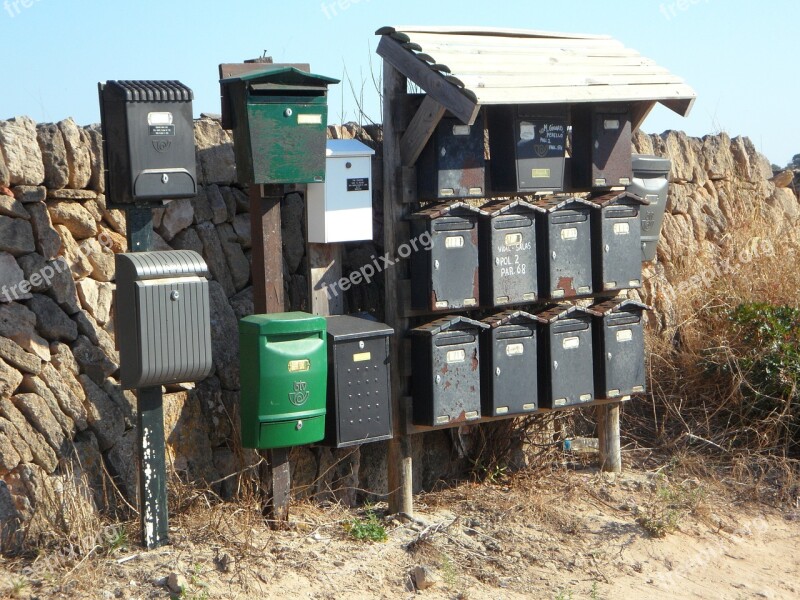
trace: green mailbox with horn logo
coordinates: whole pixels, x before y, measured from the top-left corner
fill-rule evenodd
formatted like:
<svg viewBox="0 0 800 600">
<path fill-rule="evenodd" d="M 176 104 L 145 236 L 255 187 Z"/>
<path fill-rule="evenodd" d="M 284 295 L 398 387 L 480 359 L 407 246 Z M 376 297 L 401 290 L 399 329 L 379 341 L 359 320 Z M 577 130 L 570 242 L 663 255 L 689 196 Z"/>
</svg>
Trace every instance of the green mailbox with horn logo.
<svg viewBox="0 0 800 600">
<path fill-rule="evenodd" d="M 291 312 L 279 314 L 250 316 L 240 321 L 241 402 L 240 409 L 242 446 L 246 448 L 269 449 L 290 447 L 320 442 L 325 436 L 328 361 L 327 356 L 326 319 L 305 313 Z"/>
</svg>

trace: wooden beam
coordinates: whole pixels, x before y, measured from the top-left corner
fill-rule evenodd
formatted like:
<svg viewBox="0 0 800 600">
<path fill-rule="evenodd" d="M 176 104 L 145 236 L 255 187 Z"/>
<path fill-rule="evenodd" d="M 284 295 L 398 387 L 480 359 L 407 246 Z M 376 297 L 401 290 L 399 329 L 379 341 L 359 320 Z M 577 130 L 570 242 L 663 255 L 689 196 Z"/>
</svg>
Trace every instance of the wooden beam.
<svg viewBox="0 0 800 600">
<path fill-rule="evenodd" d="M 418 159 L 446 111 L 445 107 L 429 95 L 427 95 L 402 138 L 400 144 L 402 162 L 403 166 L 408 167 L 415 165 Z"/>
<path fill-rule="evenodd" d="M 340 315 L 344 313 L 344 292 L 335 285 L 342 277 L 342 264 L 343 248 L 341 244 L 316 244 L 308 243 L 307 248 L 308 263 L 309 269 L 310 313 L 320 316 Z"/>
<path fill-rule="evenodd" d="M 631 107 L 632 132 L 636 132 L 641 126 L 655 107 L 657 103 L 653 101 L 643 102 L 633 103 Z"/>
<path fill-rule="evenodd" d="M 403 75 L 421 88 L 430 96 L 466 124 L 473 125 L 479 113 L 480 106 L 471 100 L 455 86 L 447 81 L 441 74 L 430 69 L 428 64 L 416 58 L 414 54 L 405 49 L 396 41 L 387 36 L 383 36 L 376 52 L 387 62 Z"/>
<path fill-rule="evenodd" d="M 663 100 L 659 101 L 664 105 L 680 115 L 686 117 L 690 114 L 696 100 L 696 97 L 688 98 L 689 99 Z"/>
<path fill-rule="evenodd" d="M 596 408 L 601 470 L 605 472 L 621 473 L 622 469 L 620 432 L 620 413 L 621 403 L 613 403 Z"/>
</svg>

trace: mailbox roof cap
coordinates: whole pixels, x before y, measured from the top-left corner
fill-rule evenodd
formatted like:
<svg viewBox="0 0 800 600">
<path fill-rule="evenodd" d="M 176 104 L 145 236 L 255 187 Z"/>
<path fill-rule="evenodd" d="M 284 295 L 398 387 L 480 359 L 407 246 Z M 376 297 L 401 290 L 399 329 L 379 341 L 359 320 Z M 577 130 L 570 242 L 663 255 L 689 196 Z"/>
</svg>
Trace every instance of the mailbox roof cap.
<svg viewBox="0 0 800 600">
<path fill-rule="evenodd" d="M 464 202 L 458 202 L 450 204 L 442 203 L 432 205 L 411 215 L 411 219 L 426 219 L 431 220 L 448 216 L 485 216 L 487 213 L 480 209 Z"/>
<path fill-rule="evenodd" d="M 540 200 L 536 202 L 536 205 L 543 209 L 545 212 L 550 213 L 566 208 L 573 204 L 582 205 L 588 207 L 594 207 L 594 205 L 591 201 L 578 197 L 554 197 Z"/>
<path fill-rule="evenodd" d="M 634 172 L 654 172 L 668 175 L 671 169 L 672 163 L 669 158 L 652 155 L 638 155 L 634 154 L 632 157 L 633 168 Z"/>
<path fill-rule="evenodd" d="M 227 85 L 239 82 L 244 82 L 254 86 L 260 84 L 273 84 L 281 86 L 292 87 L 302 86 L 314 88 L 326 87 L 331 84 L 338 84 L 341 80 L 305 72 L 294 67 L 282 66 L 267 67 L 263 69 L 220 80 L 223 85 Z"/>
<path fill-rule="evenodd" d="M 116 267 L 118 280 L 139 281 L 186 277 L 199 277 L 208 275 L 208 267 L 201 255 L 193 251 L 185 250 L 146 252 L 116 254 Z"/>
<path fill-rule="evenodd" d="M 193 100 L 193 91 L 179 81 L 173 80 L 158 81 L 150 80 L 134 81 L 126 80 L 108 81 L 105 85 L 101 84 L 101 88 L 107 93 L 115 93 L 131 103 L 140 102 L 189 102 Z"/>
<path fill-rule="evenodd" d="M 394 334 L 394 329 L 383 323 L 368 319 L 344 315 L 327 317 L 327 329 L 329 337 L 336 341 L 344 341 L 380 337 L 387 337 Z"/>
<path fill-rule="evenodd" d="M 525 323 L 547 323 L 541 316 L 524 311 L 511 309 L 489 317 L 483 320 L 483 322 L 493 328 L 509 325 L 515 325 Z"/>
<path fill-rule="evenodd" d="M 412 335 L 421 335 L 434 336 L 462 324 L 466 326 L 466 328 L 479 330 L 484 329 L 489 329 L 491 325 L 478 321 L 474 320 L 464 316 L 448 316 L 439 319 L 428 324 L 411 330 Z"/>
<path fill-rule="evenodd" d="M 649 205 L 650 201 L 630 192 L 624 191 L 626 192 L 610 192 L 590 198 L 590 202 L 599 208 L 603 208 L 627 201 L 627 203 L 631 203 L 643 205 Z"/>
<path fill-rule="evenodd" d="M 248 333 L 262 335 L 285 335 L 301 333 L 326 333 L 326 323 L 325 318 L 302 312 L 281 313 L 249 316 L 242 319 L 239 324 L 240 333 Z"/>
<path fill-rule="evenodd" d="M 327 157 L 343 158 L 352 157 L 363 157 L 375 155 L 375 150 L 363 143 L 357 140 L 328 140 L 327 143 L 326 153 Z"/>
<path fill-rule="evenodd" d="M 624 312 L 631 312 L 631 309 L 641 311 L 652 311 L 653 307 L 638 301 L 630 299 L 623 300 L 617 299 L 607 300 L 593 305 L 587 309 L 592 315 L 599 317 L 607 316 L 614 313 Z"/>
<path fill-rule="evenodd" d="M 496 217 L 507 213 L 532 212 L 538 212 L 542 213 L 547 212 L 545 208 L 536 204 L 531 203 L 519 198 L 508 199 L 495 201 L 485 204 L 481 209 L 490 217 Z"/>
<path fill-rule="evenodd" d="M 588 309 L 575 305 L 558 305 L 537 314 L 538 318 L 544 323 L 551 324 L 567 318 L 578 318 L 581 316 L 590 316 L 593 314 Z"/>
</svg>

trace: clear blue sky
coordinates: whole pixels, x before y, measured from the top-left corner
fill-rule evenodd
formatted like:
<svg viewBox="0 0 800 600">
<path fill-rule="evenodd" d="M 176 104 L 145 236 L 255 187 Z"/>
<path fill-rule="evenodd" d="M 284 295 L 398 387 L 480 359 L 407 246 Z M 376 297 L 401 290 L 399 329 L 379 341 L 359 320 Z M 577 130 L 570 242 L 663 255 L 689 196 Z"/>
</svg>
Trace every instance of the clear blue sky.
<svg viewBox="0 0 800 600">
<path fill-rule="evenodd" d="M 749 136 L 771 161 L 784 166 L 800 149 L 797 64 L 800 1 L 780 0 L 758 3 L 748 0 L 515 0 L 484 2 L 457 0 L 222 0 L 139 0 L 124 2 L 105 0 L 15 0 L 0 0 L 0 29 L 3 33 L 4 83 L 0 99 L 0 119 L 25 114 L 40 122 L 73 116 L 81 125 L 99 121 L 96 82 L 111 79 L 179 79 L 195 90 L 195 112 L 219 112 L 218 64 L 260 56 L 265 50 L 278 62 L 309 62 L 316 73 L 342 78 L 344 66 L 356 83 L 370 78 L 370 53 L 376 74 L 380 72 L 380 60 L 374 54 L 376 29 L 384 25 L 478 25 L 603 34 L 609 34 L 687 80 L 700 96 L 688 120 L 659 106 L 642 128 L 649 133 L 678 128 L 699 136 L 720 131 Z M 346 83 L 331 92 L 331 122 L 356 119 L 355 102 Z M 378 95 L 367 85 L 366 109 L 378 121 Z"/>
</svg>

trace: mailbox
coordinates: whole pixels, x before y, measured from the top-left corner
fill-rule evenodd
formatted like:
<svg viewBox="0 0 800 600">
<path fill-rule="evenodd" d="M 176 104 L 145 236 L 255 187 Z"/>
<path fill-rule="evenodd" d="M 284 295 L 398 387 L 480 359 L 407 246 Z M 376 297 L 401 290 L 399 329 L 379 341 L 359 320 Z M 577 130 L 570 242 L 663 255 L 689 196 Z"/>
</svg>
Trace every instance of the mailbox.
<svg viewBox="0 0 800 600">
<path fill-rule="evenodd" d="M 536 302 L 539 297 L 539 292 L 536 227 L 538 219 L 543 217 L 545 209 L 520 199 L 511 199 L 483 205 L 482 210 L 487 214 L 481 218 L 479 232 L 481 252 L 481 298 L 484 303 L 499 306 Z"/>
<path fill-rule="evenodd" d="M 657 252 L 657 247 L 664 218 L 668 198 L 669 176 L 671 169 L 671 159 L 648 155 L 633 155 L 633 166 L 634 178 L 627 190 L 648 201 L 648 205 L 642 207 L 641 212 L 642 260 L 646 262 L 655 260 Z"/>
<path fill-rule="evenodd" d="M 537 105 L 522 105 L 518 106 L 489 106 L 488 121 L 491 162 L 490 161 L 491 185 L 493 193 L 558 192 L 564 188 L 565 158 L 568 125 L 566 110 L 563 106 Z"/>
<path fill-rule="evenodd" d="M 390 358 L 390 338 L 394 333 L 393 329 L 384 324 L 350 316 L 334 316 L 327 319 L 329 371 L 328 380 L 328 407 L 325 445 L 341 448 L 365 443 L 391 439 L 392 433 Z"/>
<path fill-rule="evenodd" d="M 537 315 L 544 321 L 540 343 L 541 362 L 542 368 L 540 373 L 541 387 L 540 405 L 545 408 L 559 408 L 583 404 L 593 401 L 595 396 L 593 364 L 593 351 L 592 314 L 585 309 L 575 306 L 567 306 L 561 305 Z"/>
<path fill-rule="evenodd" d="M 327 88 L 339 80 L 303 72 L 293 67 L 274 67 L 221 80 L 225 121 L 233 130 L 238 179 L 241 184 L 301 184 L 324 182 L 326 162 Z"/>
<path fill-rule="evenodd" d="M 413 214 L 411 223 L 412 241 L 428 238 L 431 244 L 430 250 L 418 249 L 411 256 L 412 287 L 412 307 L 419 310 L 435 311 L 470 308 L 476 308 L 480 303 L 479 272 L 478 218 L 485 213 L 461 201 L 451 205 L 438 204 Z"/>
<path fill-rule="evenodd" d="M 632 300 L 621 301 L 617 299 L 597 304 L 589 309 L 595 318 L 594 329 L 595 363 L 595 385 L 598 394 L 602 394 L 609 399 L 618 398 L 627 399 L 633 394 L 645 393 L 646 387 L 644 329 L 643 322 L 644 312 L 652 309 L 646 305 Z"/>
<path fill-rule="evenodd" d="M 413 419 L 415 424 L 426 426 L 439 426 L 457 422 L 467 422 L 481 418 L 480 332 L 488 328 L 486 324 L 460 316 L 449 316 L 412 330 L 413 392 Z"/>
<path fill-rule="evenodd" d="M 116 204 L 157 203 L 167 199 L 191 198 L 196 196 L 196 168 L 194 131 L 192 105 L 193 91 L 177 81 L 109 81 L 99 85 L 99 92 L 106 184 L 112 202 Z"/>
<path fill-rule="evenodd" d="M 640 210 L 647 203 L 643 199 L 629 192 L 610 192 L 590 199 L 596 208 L 592 213 L 592 230 L 594 289 L 596 293 L 616 292 L 627 289 L 642 288 L 641 233 Z"/>
<path fill-rule="evenodd" d="M 258 315 L 244 318 L 239 322 L 241 375 L 241 434 L 243 447 L 255 449 L 273 449 L 309 444 L 321 441 L 325 436 L 326 399 L 328 367 L 325 319 L 301 312 L 291 312 L 282 314 Z"/>
<path fill-rule="evenodd" d="M 124 389 L 140 388 L 202 380 L 211 373 L 212 367 L 208 275 L 208 268 L 202 257 L 193 251 L 163 251 L 122 254 L 116 255 L 116 279 L 115 316 L 116 338 L 120 356 L 120 376 Z"/>
<path fill-rule="evenodd" d="M 446 117 L 442 119 L 417 162 L 418 195 L 421 200 L 432 200 L 452 198 L 484 197 L 486 188 L 485 159 L 485 135 L 483 118 L 481 113 L 472 126 L 463 124 L 459 119 Z"/>
<path fill-rule="evenodd" d="M 572 185 L 577 189 L 607 188 L 630 185 L 633 176 L 632 165 L 632 126 L 629 106 L 624 104 L 603 106 L 583 105 L 574 106 L 572 110 L 573 141 L 572 166 Z"/>
<path fill-rule="evenodd" d="M 539 324 L 544 321 L 539 317 L 523 311 L 508 310 L 497 315 L 484 319 L 483 323 L 491 327 L 482 333 L 481 348 L 481 374 L 482 408 L 484 416 L 501 416 L 530 414 L 538 409 L 539 360 L 538 337 Z"/>
<path fill-rule="evenodd" d="M 308 242 L 318 244 L 373 240 L 372 170 L 371 159 L 376 152 L 358 140 L 328 140 L 327 145 L 327 166 L 325 183 L 309 184 L 307 194 Z"/>
<path fill-rule="evenodd" d="M 592 295 L 592 264 L 591 219 L 592 203 L 580 198 L 554 198 L 540 201 L 536 204 L 545 211 L 544 217 L 539 220 L 538 247 L 540 282 L 540 293 L 543 298 L 560 299 Z"/>
</svg>

